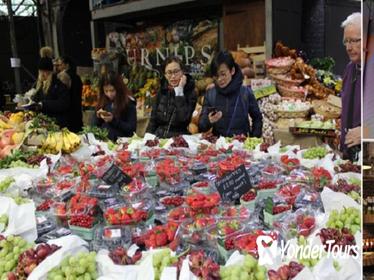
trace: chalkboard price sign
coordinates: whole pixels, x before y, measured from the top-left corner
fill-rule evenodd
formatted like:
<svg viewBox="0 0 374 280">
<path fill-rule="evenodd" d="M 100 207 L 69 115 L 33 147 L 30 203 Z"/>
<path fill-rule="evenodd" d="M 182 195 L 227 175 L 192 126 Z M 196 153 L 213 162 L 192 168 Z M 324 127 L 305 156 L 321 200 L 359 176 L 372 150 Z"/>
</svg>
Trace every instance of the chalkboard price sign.
<svg viewBox="0 0 374 280">
<path fill-rule="evenodd" d="M 227 201 L 237 201 L 240 197 L 251 189 L 251 184 L 249 176 L 243 164 L 233 171 L 225 175 L 214 183 L 216 187 L 221 196 L 222 200 Z"/>
<path fill-rule="evenodd" d="M 133 179 L 126 174 L 122 172 L 122 171 L 117 165 L 113 164 L 112 164 L 110 168 L 103 174 L 102 178 L 107 184 L 112 185 L 117 184 L 120 186 L 129 184 L 132 180 Z"/>
</svg>

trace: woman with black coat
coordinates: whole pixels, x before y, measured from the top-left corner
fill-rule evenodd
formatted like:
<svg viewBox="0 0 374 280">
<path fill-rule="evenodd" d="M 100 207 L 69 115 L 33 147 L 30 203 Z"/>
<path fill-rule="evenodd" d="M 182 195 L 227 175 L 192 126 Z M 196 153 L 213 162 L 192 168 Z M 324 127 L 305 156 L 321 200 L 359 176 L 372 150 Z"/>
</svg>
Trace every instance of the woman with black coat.
<svg viewBox="0 0 374 280">
<path fill-rule="evenodd" d="M 171 138 L 171 137 L 183 134 L 189 134 L 187 129 L 191 119 L 196 104 L 197 98 L 195 91 L 195 83 L 191 76 L 184 74 L 182 67 L 182 63 L 180 59 L 176 57 L 169 57 L 165 63 L 165 79 L 162 80 L 161 84 L 161 88 L 157 94 L 155 103 L 153 104 L 151 118 L 147 130 L 147 132 L 154 134 L 160 138 Z"/>
<path fill-rule="evenodd" d="M 67 127 L 69 122 L 68 115 L 70 104 L 70 98 L 68 90 L 65 85 L 61 82 L 53 72 L 53 65 L 52 60 L 48 57 L 42 57 L 40 61 L 38 66 L 39 72 L 35 95 L 31 98 L 35 103 L 29 109 L 31 110 L 40 111 L 50 117 L 55 119 L 60 127 Z"/>
<path fill-rule="evenodd" d="M 122 78 L 113 72 L 110 72 L 103 76 L 100 81 L 100 91 L 96 114 L 97 120 L 96 122 L 99 127 L 104 128 L 108 130 L 108 136 L 110 140 L 115 141 L 120 137 L 131 137 L 136 130 L 137 119 L 136 114 L 136 104 L 130 95 L 129 91 L 123 82 Z"/>
<path fill-rule="evenodd" d="M 239 66 L 235 63 L 231 54 L 226 51 L 218 53 L 211 64 L 211 71 L 215 80 L 215 86 L 206 93 L 202 110 L 199 122 L 199 131 L 205 132 L 212 128 L 215 135 L 229 137 L 242 134 L 253 137 L 261 137 L 262 133 L 262 116 L 256 100 L 250 89 L 243 85 L 243 76 Z M 252 120 L 252 127 L 250 126 L 249 115 Z"/>
<path fill-rule="evenodd" d="M 83 123 L 82 112 L 82 87 L 83 87 L 81 79 L 76 72 L 76 67 L 71 58 L 67 56 L 63 56 L 57 60 L 55 65 L 58 73 L 64 72 L 70 77 L 70 82 L 68 87 L 70 95 L 70 101 L 71 101 L 69 113 L 69 120 L 68 129 L 73 132 L 78 132 L 82 130 Z"/>
</svg>

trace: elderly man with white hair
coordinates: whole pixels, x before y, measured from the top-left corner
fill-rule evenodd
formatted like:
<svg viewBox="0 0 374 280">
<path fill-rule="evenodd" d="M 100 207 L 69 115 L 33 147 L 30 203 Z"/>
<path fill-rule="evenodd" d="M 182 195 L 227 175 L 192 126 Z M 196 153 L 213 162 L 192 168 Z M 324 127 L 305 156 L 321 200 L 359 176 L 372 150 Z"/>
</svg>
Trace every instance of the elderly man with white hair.
<svg viewBox="0 0 374 280">
<path fill-rule="evenodd" d="M 342 101 L 341 128 L 340 149 L 343 154 L 343 158 L 352 160 L 353 161 L 357 160 L 361 145 L 361 49 L 361 13 L 354 13 L 347 17 L 347 18 L 341 25 L 344 30 L 343 42 L 350 60 L 349 64 L 346 67 L 343 78 Z"/>
</svg>

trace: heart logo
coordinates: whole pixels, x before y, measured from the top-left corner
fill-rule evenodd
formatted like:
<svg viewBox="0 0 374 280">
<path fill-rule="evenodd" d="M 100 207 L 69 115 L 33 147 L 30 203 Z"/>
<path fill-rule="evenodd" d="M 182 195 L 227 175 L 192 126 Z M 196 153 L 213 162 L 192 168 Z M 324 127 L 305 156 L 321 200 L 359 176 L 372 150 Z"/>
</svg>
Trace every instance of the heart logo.
<svg viewBox="0 0 374 280">
<path fill-rule="evenodd" d="M 273 239 L 272 237 L 264 235 L 262 235 L 257 237 L 256 242 L 258 248 L 259 260 L 259 265 L 273 265 L 275 259 L 277 254 L 278 241 Z"/>
</svg>

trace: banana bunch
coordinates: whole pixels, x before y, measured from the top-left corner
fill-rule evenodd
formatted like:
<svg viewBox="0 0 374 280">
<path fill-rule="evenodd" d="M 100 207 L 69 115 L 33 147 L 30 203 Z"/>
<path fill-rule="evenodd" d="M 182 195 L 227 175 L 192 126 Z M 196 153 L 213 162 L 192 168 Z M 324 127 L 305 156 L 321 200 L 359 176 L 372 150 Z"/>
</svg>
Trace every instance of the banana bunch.
<svg viewBox="0 0 374 280">
<path fill-rule="evenodd" d="M 14 127 L 7 122 L 0 118 L 0 131 L 13 128 Z"/>
<path fill-rule="evenodd" d="M 62 151 L 64 153 L 71 153 L 75 151 L 80 145 L 81 141 L 79 136 L 74 133 L 69 131 L 68 129 L 62 129 L 62 131 L 56 132 L 50 132 L 42 145 L 42 150 L 46 153 L 56 154 Z"/>
<path fill-rule="evenodd" d="M 21 112 L 14 113 L 10 115 L 9 119 L 9 123 L 14 124 L 19 124 L 23 122 L 24 120 L 24 112 L 20 111 Z"/>
</svg>

